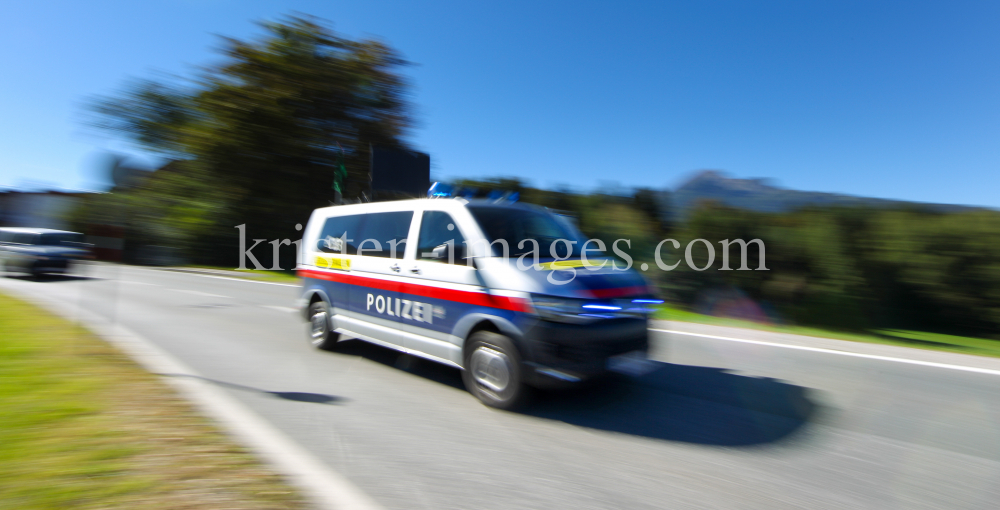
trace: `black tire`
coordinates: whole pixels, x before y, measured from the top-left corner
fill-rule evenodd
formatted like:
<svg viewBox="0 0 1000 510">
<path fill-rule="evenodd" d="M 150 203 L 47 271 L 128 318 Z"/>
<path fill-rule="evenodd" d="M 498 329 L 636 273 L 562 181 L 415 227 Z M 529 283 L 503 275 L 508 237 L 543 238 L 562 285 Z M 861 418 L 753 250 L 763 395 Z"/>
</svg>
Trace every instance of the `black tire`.
<svg viewBox="0 0 1000 510">
<path fill-rule="evenodd" d="M 521 357 L 514 344 L 507 336 L 487 331 L 479 331 L 469 337 L 464 361 L 463 380 L 467 389 L 487 406 L 506 410 L 510 410 L 523 406 L 530 397 L 531 388 L 524 384 L 522 377 Z"/>
<path fill-rule="evenodd" d="M 326 302 L 322 301 L 318 301 L 311 304 L 309 308 L 307 331 L 307 338 L 313 346 L 318 349 L 330 351 L 336 350 L 340 335 L 332 330 L 331 327 L 329 308 Z"/>
</svg>

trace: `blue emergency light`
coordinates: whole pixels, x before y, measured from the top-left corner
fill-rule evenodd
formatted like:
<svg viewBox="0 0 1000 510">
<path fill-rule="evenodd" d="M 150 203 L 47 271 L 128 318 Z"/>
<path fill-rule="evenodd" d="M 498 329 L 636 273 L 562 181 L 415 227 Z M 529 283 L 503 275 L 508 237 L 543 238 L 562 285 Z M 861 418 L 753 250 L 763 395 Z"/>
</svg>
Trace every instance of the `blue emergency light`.
<svg viewBox="0 0 1000 510">
<path fill-rule="evenodd" d="M 451 197 L 453 193 L 453 188 L 449 184 L 438 182 L 434 182 L 428 191 L 428 198 L 442 198 Z"/>
<path fill-rule="evenodd" d="M 440 198 L 459 197 L 468 199 L 472 199 L 476 197 L 478 190 L 474 188 L 460 188 L 456 189 L 452 186 L 448 184 L 440 182 L 434 182 L 429 189 L 427 194 L 428 198 Z M 519 197 L 519 192 L 493 190 L 487 195 L 486 199 L 495 203 L 506 202 L 513 203 L 518 201 Z"/>
</svg>

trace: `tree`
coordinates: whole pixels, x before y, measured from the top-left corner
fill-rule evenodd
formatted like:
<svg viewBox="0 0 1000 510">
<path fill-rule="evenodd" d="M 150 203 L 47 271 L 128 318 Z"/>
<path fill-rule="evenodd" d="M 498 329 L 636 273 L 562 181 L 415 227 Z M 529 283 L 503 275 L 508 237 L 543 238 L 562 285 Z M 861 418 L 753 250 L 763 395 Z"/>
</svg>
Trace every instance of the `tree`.
<svg viewBox="0 0 1000 510">
<path fill-rule="evenodd" d="M 234 225 L 245 224 L 254 237 L 272 239 L 294 237 L 294 224 L 304 222 L 313 208 L 329 205 L 333 197 L 332 183 L 342 160 L 348 173 L 341 189 L 345 199 L 355 199 L 368 191 L 369 144 L 407 149 L 403 137 L 411 124 L 406 82 L 399 70 L 407 64 L 391 47 L 374 40 L 355 41 L 339 36 L 319 20 L 293 16 L 285 20 L 263 24 L 267 35 L 255 41 L 224 39 L 223 59 L 183 86 L 146 81 L 134 84 L 121 94 L 93 102 L 94 126 L 123 134 L 143 148 L 175 160 L 170 179 L 151 179 L 135 194 L 146 194 L 148 204 L 163 207 L 150 215 L 163 221 L 196 222 L 197 230 L 188 251 L 194 255 L 220 253 L 224 256 L 207 262 L 229 264 L 237 254 Z M 211 246 L 224 245 L 222 252 Z M 190 181 L 181 187 L 177 181 Z"/>
</svg>

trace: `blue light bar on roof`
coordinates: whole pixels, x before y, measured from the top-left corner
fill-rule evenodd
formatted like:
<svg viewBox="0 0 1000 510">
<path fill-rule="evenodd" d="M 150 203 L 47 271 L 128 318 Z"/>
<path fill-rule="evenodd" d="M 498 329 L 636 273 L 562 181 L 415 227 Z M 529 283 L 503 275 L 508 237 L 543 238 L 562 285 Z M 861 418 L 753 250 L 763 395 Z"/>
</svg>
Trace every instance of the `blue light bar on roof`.
<svg viewBox="0 0 1000 510">
<path fill-rule="evenodd" d="M 453 190 L 451 186 L 445 183 L 436 182 L 431 185 L 428 191 L 428 198 L 438 198 L 451 197 L 453 193 Z"/>
<path fill-rule="evenodd" d="M 664 303 L 664 300 L 654 299 L 635 299 L 631 301 L 633 302 L 631 303 L 653 304 L 660 304 Z"/>
<path fill-rule="evenodd" d="M 500 203 L 505 202 L 512 203 L 516 202 L 519 198 L 519 193 L 514 191 L 507 191 L 493 190 L 488 194 L 487 199 L 495 203 Z"/>
</svg>

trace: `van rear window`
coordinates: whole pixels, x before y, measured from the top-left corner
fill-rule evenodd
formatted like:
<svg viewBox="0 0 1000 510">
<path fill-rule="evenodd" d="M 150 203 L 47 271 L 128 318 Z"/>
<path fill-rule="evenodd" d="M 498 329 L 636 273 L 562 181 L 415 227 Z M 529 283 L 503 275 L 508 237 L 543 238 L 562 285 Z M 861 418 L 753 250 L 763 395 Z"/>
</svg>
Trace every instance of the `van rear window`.
<svg viewBox="0 0 1000 510">
<path fill-rule="evenodd" d="M 38 234 L 22 233 L 16 233 L 13 237 L 11 242 L 15 244 L 29 245 L 33 245 L 37 244 L 38 240 Z"/>
<path fill-rule="evenodd" d="M 328 253 L 356 254 L 359 242 L 360 226 L 364 214 L 332 217 L 327 219 L 321 232 L 319 250 Z"/>
<path fill-rule="evenodd" d="M 326 220 L 317 247 L 320 251 L 328 253 L 357 254 L 368 256 L 388 258 L 403 258 L 408 234 L 413 215 L 413 211 L 403 211 L 399 212 L 384 212 L 332 217 Z"/>
</svg>

